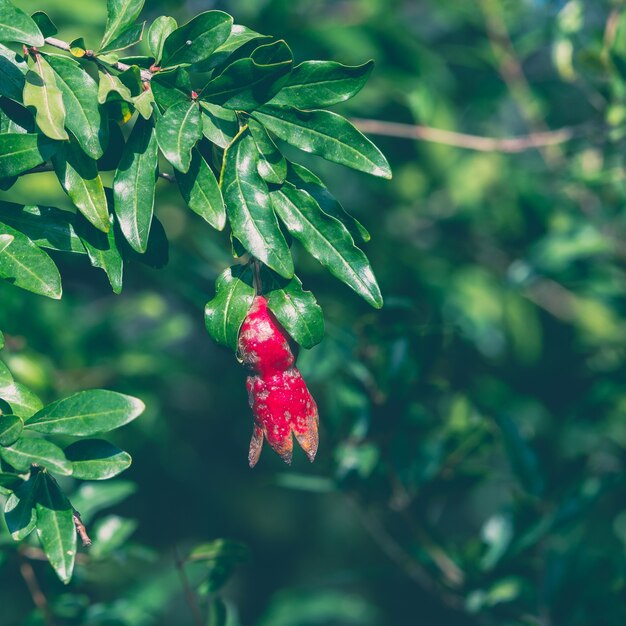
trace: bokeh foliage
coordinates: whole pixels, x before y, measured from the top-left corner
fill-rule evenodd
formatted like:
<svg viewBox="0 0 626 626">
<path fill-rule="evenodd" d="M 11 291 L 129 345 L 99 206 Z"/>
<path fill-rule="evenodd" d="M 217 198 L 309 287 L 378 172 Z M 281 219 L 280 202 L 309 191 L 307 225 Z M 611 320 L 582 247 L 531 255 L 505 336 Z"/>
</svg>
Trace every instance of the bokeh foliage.
<svg viewBox="0 0 626 626">
<path fill-rule="evenodd" d="M 77 566 L 75 582 L 65 590 L 37 560 L 32 563 L 60 624 L 193 624 L 175 563 L 198 549 L 186 572 L 217 624 L 224 600 L 230 624 L 518 624 L 616 625 L 624 623 L 626 526 L 624 397 L 625 311 L 623 128 L 625 117 L 626 11 L 619 2 L 363 0 L 297 2 L 234 0 L 208 3 L 150 3 L 147 17 L 170 13 L 181 19 L 207 8 L 223 9 L 259 32 L 286 38 L 298 59 L 326 58 L 356 65 L 375 58 L 377 67 L 361 96 L 337 109 L 347 116 L 416 124 L 488 137 L 508 137 L 566 128 L 573 138 L 541 149 L 479 151 L 405 138 L 378 139 L 394 170 L 393 182 L 378 181 L 311 158 L 308 163 L 373 235 L 366 247 L 385 297 L 385 308 L 374 312 L 295 248 L 301 278 L 325 309 L 327 333 L 322 344 L 300 354 L 299 365 L 321 407 L 321 450 L 313 467 L 300 456 L 288 472 L 269 456 L 251 473 L 244 462 L 251 424 L 241 372 L 230 354 L 211 345 L 204 331 L 201 313 L 214 281 L 231 261 L 225 237 L 203 226 L 165 183 L 155 210 L 171 241 L 169 265 L 160 271 L 132 265 L 124 296 L 110 296 L 104 279 L 85 276 L 83 265 L 59 256 L 66 277 L 64 300 L 52 303 L 0 284 L 0 327 L 7 332 L 4 355 L 14 374 L 48 401 L 86 387 L 108 387 L 143 399 L 147 413 L 114 437 L 116 443 L 133 454 L 134 464 L 122 481 L 80 487 L 72 500 L 92 529 L 94 548 Z M 5 624 L 42 624 L 19 572 L 18 554 L 2 536 L 0 603 Z M 45 8 L 68 41 L 81 34 L 99 40 L 106 4 L 47 0 Z M 1 198 L 68 208 L 52 174 L 36 174 Z M 238 542 L 206 545 L 221 537 Z"/>
</svg>

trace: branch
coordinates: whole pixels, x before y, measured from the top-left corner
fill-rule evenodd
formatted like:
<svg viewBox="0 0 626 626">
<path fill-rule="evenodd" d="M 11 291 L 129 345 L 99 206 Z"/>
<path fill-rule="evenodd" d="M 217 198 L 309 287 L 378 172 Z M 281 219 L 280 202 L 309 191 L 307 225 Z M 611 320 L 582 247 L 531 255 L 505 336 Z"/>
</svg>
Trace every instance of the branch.
<svg viewBox="0 0 626 626">
<path fill-rule="evenodd" d="M 174 547 L 174 558 L 176 566 L 182 585 L 186 601 L 192 614 L 194 623 L 197 626 L 203 626 L 204 622 L 202 616 L 197 600 L 196 596 L 191 586 L 189 579 L 185 570 L 185 563 L 179 552 L 178 547 Z"/>
<path fill-rule="evenodd" d="M 118 61 L 111 63 L 107 63 L 100 58 L 91 50 L 86 50 L 83 58 L 91 60 L 99 64 L 107 67 L 111 67 L 121 72 L 125 71 L 131 68 L 132 66 Z M 45 43 L 49 45 L 65 51 L 70 52 L 70 46 L 66 41 L 51 37 L 45 38 Z M 140 68 L 141 78 L 144 82 L 149 82 L 153 75 L 152 71 Z"/>
<path fill-rule="evenodd" d="M 575 137 L 578 129 L 571 127 L 566 127 L 558 130 L 532 133 L 524 136 L 504 138 L 488 137 L 461 133 L 419 125 L 414 125 L 369 119 L 353 118 L 352 120 L 359 129 L 365 133 L 425 141 L 478 151 L 510 153 L 519 153 L 527 150 L 565 143 Z"/>
<path fill-rule="evenodd" d="M 89 547 L 92 543 L 85 526 L 82 520 L 79 512 L 75 509 L 73 509 L 73 519 L 78 535 L 80 536 L 83 547 Z"/>
<path fill-rule="evenodd" d="M 56 622 L 47 599 L 40 586 L 32 566 L 21 553 L 19 556 L 20 562 L 19 566 L 21 575 L 28 589 L 34 604 L 42 614 L 46 626 L 55 626 Z"/>
</svg>

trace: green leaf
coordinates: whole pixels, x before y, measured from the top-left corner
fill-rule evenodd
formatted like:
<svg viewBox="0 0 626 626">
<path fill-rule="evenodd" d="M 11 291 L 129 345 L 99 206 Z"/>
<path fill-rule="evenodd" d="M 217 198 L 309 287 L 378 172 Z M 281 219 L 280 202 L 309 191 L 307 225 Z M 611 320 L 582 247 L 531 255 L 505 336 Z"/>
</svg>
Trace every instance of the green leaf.
<svg viewBox="0 0 626 626">
<path fill-rule="evenodd" d="M 218 278 L 216 282 L 216 296 L 205 305 L 205 323 L 207 331 L 214 341 L 221 345 L 228 347 L 235 352 L 237 351 L 237 342 L 240 328 L 251 306 L 255 293 L 251 266 L 234 266 L 225 270 Z"/>
<path fill-rule="evenodd" d="M 216 48 L 226 41 L 230 33 L 233 20 L 231 16 L 221 11 L 208 11 L 198 15 L 184 25 L 173 31 L 166 39 L 163 46 L 163 66 L 168 67 L 181 64 L 193 64 L 208 58 Z"/>
<path fill-rule="evenodd" d="M 347 66 L 331 61 L 305 61 L 294 68 L 285 84 L 277 95 L 272 99 L 271 104 L 278 105 L 290 106 L 302 109 L 321 108 L 334 105 L 344 101 L 352 97 L 361 90 L 369 78 L 374 65 L 373 60 L 359 66 Z"/>
<path fill-rule="evenodd" d="M 31 112 L 19 103 L 4 97 L 0 97 L 0 134 L 13 133 L 25 134 L 30 133 L 35 133 L 35 123 L 34 118 Z"/>
<path fill-rule="evenodd" d="M 0 44 L 0 74 L 3 78 L 0 82 L 0 94 L 16 101 L 21 102 L 25 81 L 25 75 L 28 71 L 28 67 L 25 61 L 17 53 L 6 47 Z"/>
<path fill-rule="evenodd" d="M 0 493 L 2 493 L 2 489 L 5 489 L 9 491 L 13 491 L 17 489 L 24 481 L 21 475 L 13 472 L 0 471 Z M 8 495 L 7 493 L 2 495 Z"/>
<path fill-rule="evenodd" d="M 66 112 L 65 123 L 66 128 L 71 131 L 86 154 L 93 159 L 97 159 L 102 156 L 107 139 L 107 126 L 102 123 L 98 102 L 98 86 L 94 79 L 72 58 L 56 55 L 50 55 L 46 58 L 56 75 L 56 83 L 61 91 Z"/>
<path fill-rule="evenodd" d="M 341 221 L 356 241 L 368 242 L 371 238 L 369 232 L 361 223 L 348 213 L 335 197 L 331 194 L 321 180 L 314 174 L 303 166 L 293 163 L 289 163 L 288 180 L 295 186 L 308 192 L 317 202 L 322 210 L 329 215 Z"/>
<path fill-rule="evenodd" d="M 139 117 L 136 122 L 127 142 L 113 181 L 115 212 L 122 232 L 133 249 L 140 253 L 146 250 L 153 214 L 158 161 L 158 147 L 153 123 Z"/>
<path fill-rule="evenodd" d="M 323 212 L 317 203 L 307 192 L 286 184 L 279 190 L 271 192 L 272 202 L 277 213 L 289 232 L 302 243 L 305 249 L 336 277 L 350 287 L 376 309 L 382 307 L 382 296 L 368 260 L 364 253 L 354 245 L 353 239 L 341 222 Z"/>
<path fill-rule="evenodd" d="M 60 434 L 78 436 L 90 436 L 97 433 L 106 432 L 120 427 L 132 421 L 142 413 L 145 407 L 143 403 L 138 399 L 115 392 L 106 390 L 97 389 L 77 393 L 64 399 L 59 400 L 43 408 L 26 422 L 25 428 L 46 434 Z"/>
<path fill-rule="evenodd" d="M 72 576 L 76 554 L 77 537 L 73 516 L 73 508 L 54 480 L 49 475 L 44 475 L 38 489 L 36 510 L 37 514 L 37 533 L 43 549 L 51 565 L 62 582 L 68 584 Z"/>
<path fill-rule="evenodd" d="M 85 56 L 87 49 L 84 38 L 80 37 L 71 41 L 69 45 L 69 51 L 74 57 L 81 58 Z"/>
<path fill-rule="evenodd" d="M 41 295 L 60 300 L 62 293 L 61 278 L 56 266 L 50 257 L 36 246 L 31 240 L 22 233 L 6 224 L 0 223 L 0 234 L 8 234 L 14 236 L 14 241 L 0 253 L 0 277 L 10 282 L 16 286 Z"/>
<path fill-rule="evenodd" d="M 131 28 L 142 10 L 144 4 L 144 0 L 107 0 L 107 11 L 108 15 L 104 34 L 100 46 L 101 50 L 105 48 L 116 38 Z"/>
<path fill-rule="evenodd" d="M 0 253 L 5 249 L 13 242 L 14 238 L 12 235 L 4 234 L 0 236 Z"/>
<path fill-rule="evenodd" d="M 263 282 L 265 287 L 264 294 L 267 299 L 269 307 L 280 323 L 294 340 L 303 347 L 309 349 L 321 342 L 324 336 L 324 320 L 322 310 L 311 292 L 303 290 L 302 284 L 296 275 L 288 281 L 266 271 L 265 276 L 268 280 Z"/>
<path fill-rule="evenodd" d="M 192 152 L 191 165 L 187 173 L 176 171 L 176 178 L 182 195 L 190 209 L 199 215 L 215 228 L 220 231 L 224 228 L 226 220 L 224 201 L 217 181 L 213 172 L 198 149 L 194 148 Z"/>
<path fill-rule="evenodd" d="M 31 15 L 32 20 L 36 23 L 40 31 L 45 38 L 49 37 L 53 37 L 58 31 L 57 27 L 46 13 L 41 11 L 37 11 Z"/>
<path fill-rule="evenodd" d="M 184 173 L 188 171 L 191 161 L 191 150 L 202 136 L 202 127 L 198 103 L 194 101 L 182 101 L 171 106 L 159 120 L 156 126 L 156 136 L 159 147 L 167 160 L 178 170 Z"/>
<path fill-rule="evenodd" d="M 247 43 L 259 39 L 270 39 L 270 37 L 265 35 L 260 34 L 242 25 L 233 24 L 230 34 L 227 40 L 215 50 L 211 56 L 205 60 L 194 65 L 193 70 L 199 72 L 207 72 L 212 70 L 220 65 L 228 62 L 229 57 Z"/>
<path fill-rule="evenodd" d="M 0 388 L 2 388 L 11 385 L 13 382 L 13 377 L 10 371 L 4 362 L 0 360 Z M 3 341 L 3 337 L 4 336 L 0 337 L 0 341 Z"/>
<path fill-rule="evenodd" d="M 19 416 L 25 420 L 33 415 L 43 407 L 42 403 L 38 396 L 27 387 L 21 383 L 4 381 L 4 384 L 0 388 L 0 398 L 9 404 L 14 414 Z"/>
<path fill-rule="evenodd" d="M 134 24 L 117 37 L 108 43 L 105 47 L 101 48 L 99 54 L 108 53 L 125 49 L 140 42 L 142 38 L 145 25 L 145 22 L 138 24 Z"/>
<path fill-rule="evenodd" d="M 120 249 L 120 241 L 118 241 L 118 232 L 116 228 L 110 228 L 107 234 L 93 228 L 91 224 L 84 219 L 79 217 L 76 222 L 76 230 L 87 252 L 92 266 L 103 269 L 111 285 L 113 292 L 117 294 L 121 293 L 123 281 L 123 259 Z"/>
<path fill-rule="evenodd" d="M 133 104 L 140 115 L 146 120 L 150 119 L 154 112 L 153 108 L 154 96 L 152 89 L 145 89 L 141 94 L 133 98 Z"/>
<path fill-rule="evenodd" d="M 85 480 L 103 480 L 111 478 L 126 470 L 130 465 L 132 460 L 130 455 L 107 441 L 98 439 L 88 439 L 73 443 L 65 449 L 66 456 L 73 464 L 73 478 Z"/>
<path fill-rule="evenodd" d="M 234 235 L 246 248 L 253 255 L 282 276 L 289 279 L 293 274 L 293 263 L 289 248 L 276 219 L 266 184 L 258 173 L 256 151 L 252 138 L 245 130 L 234 141 L 225 152 L 221 180 L 220 184 L 226 206 L 226 212 Z"/>
<path fill-rule="evenodd" d="M 23 96 L 24 105 L 34 108 L 36 124 L 43 133 L 52 139 L 59 140 L 65 140 L 69 138 L 64 126 L 66 117 L 66 112 L 62 93 L 56 82 L 56 74 L 47 61 L 41 54 L 35 52 L 34 61 L 30 56 L 28 61 L 29 69 L 26 75 Z"/>
<path fill-rule="evenodd" d="M 28 480 L 22 483 L 18 488 L 6 501 L 4 511 L 6 524 L 11 536 L 14 541 L 22 541 L 35 529 L 37 520 L 36 507 L 37 495 L 42 474 L 38 471 L 32 473 Z"/>
<path fill-rule="evenodd" d="M 101 178 L 98 172 L 96 161 L 83 153 L 81 149 L 70 143 L 63 150 L 58 152 L 52 159 L 59 182 L 74 204 L 88 221 L 101 231 L 108 232 L 110 225 L 107 203 Z"/>
<path fill-rule="evenodd" d="M 133 97 L 129 88 L 121 81 L 119 77 L 112 74 L 105 69 L 99 68 L 98 73 L 99 77 L 98 90 L 98 101 L 101 105 L 112 99 L 119 99 L 128 102 L 132 102 Z"/>
<path fill-rule="evenodd" d="M 253 113 L 254 117 L 282 140 L 306 152 L 316 154 L 328 160 L 383 178 L 391 178 L 391 172 L 387 160 L 377 147 L 361 133 L 347 119 L 328 111 L 303 111 L 291 108 L 268 105 Z"/>
<path fill-rule="evenodd" d="M 188 72 L 182 68 L 176 68 L 175 70 L 165 71 L 155 74 L 151 80 L 151 88 L 153 92 L 155 100 L 163 109 L 167 109 L 177 103 L 189 101 L 191 97 L 192 88 Z"/>
<path fill-rule="evenodd" d="M 291 51 L 284 41 L 279 41 L 259 47 L 252 53 L 251 57 L 240 59 L 231 64 L 218 76 L 207 83 L 201 92 L 201 98 L 230 109 L 251 111 L 270 100 L 279 90 L 285 77 L 289 72 L 293 63 L 293 59 Z"/>
<path fill-rule="evenodd" d="M 57 150 L 57 144 L 41 134 L 5 133 L 0 135 L 0 179 L 18 175 L 48 160 Z"/>
<path fill-rule="evenodd" d="M 34 205 L 28 205 L 24 206 L 6 202 L 0 202 L 0 220 L 6 224 L 20 231 L 38 246 L 54 250 L 73 253 L 85 254 L 85 249 L 74 229 L 73 222 L 74 214 L 69 212 L 50 207 L 41 207 Z M 0 237 L 8 237 L 7 234 Z"/>
<path fill-rule="evenodd" d="M 8 0 L 0 0 L 0 41 L 17 42 L 33 46 L 44 46 L 44 38 L 42 34 L 34 20 L 21 10 L 15 6 Z"/>
<path fill-rule="evenodd" d="M 23 428 L 23 421 L 19 416 L 11 414 L 4 415 L 0 415 L 0 445 L 5 446 L 13 444 L 21 435 Z"/>
<path fill-rule="evenodd" d="M 35 464 L 48 469 L 53 472 L 63 475 L 72 475 L 72 469 L 71 465 L 60 448 L 46 439 L 26 437 L 22 437 L 10 446 L 0 447 L 0 457 L 17 470 L 25 472 L 29 470 L 31 465 Z"/>
<path fill-rule="evenodd" d="M 258 171 L 262 178 L 268 182 L 272 183 L 281 184 L 285 180 L 287 173 L 287 163 L 284 157 L 272 140 L 263 126 L 254 120 L 250 118 L 248 125 L 258 151 Z"/>
<path fill-rule="evenodd" d="M 164 43 L 167 38 L 177 27 L 177 22 L 173 17 L 165 16 L 160 16 L 155 19 L 150 28 L 148 34 L 148 43 L 151 54 L 155 57 L 155 64 L 159 64 L 162 56 Z"/>
<path fill-rule="evenodd" d="M 201 107 L 202 131 L 204 135 L 207 139 L 221 148 L 226 149 L 233 140 L 239 131 L 239 123 L 235 112 L 213 104 L 205 102 L 200 102 Z"/>
</svg>

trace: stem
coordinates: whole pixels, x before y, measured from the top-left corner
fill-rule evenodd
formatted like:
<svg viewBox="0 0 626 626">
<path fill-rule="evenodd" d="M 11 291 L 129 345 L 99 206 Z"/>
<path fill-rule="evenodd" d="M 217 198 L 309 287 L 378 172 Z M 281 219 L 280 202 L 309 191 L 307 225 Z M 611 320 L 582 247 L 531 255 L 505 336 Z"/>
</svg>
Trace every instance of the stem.
<svg viewBox="0 0 626 626">
<path fill-rule="evenodd" d="M 104 67 L 111 67 L 121 72 L 125 71 L 131 68 L 130 65 L 117 61 L 113 63 L 107 63 L 100 58 L 91 50 L 86 50 L 83 58 L 88 59 Z M 65 41 L 52 37 L 45 38 L 45 43 L 52 46 L 70 53 L 70 45 Z M 140 71 L 142 80 L 145 82 L 149 82 L 154 74 L 155 73 L 149 70 L 141 69 Z"/>
<path fill-rule="evenodd" d="M 197 626 L 204 626 L 202 615 L 197 600 L 196 596 L 192 588 L 188 577 L 184 567 L 185 563 L 180 554 L 178 547 L 174 547 L 174 558 L 176 566 L 182 585 L 186 601 L 191 611 L 194 623 Z"/>
<path fill-rule="evenodd" d="M 262 280 L 260 274 L 260 263 L 255 257 L 252 262 L 253 266 L 254 281 L 255 291 L 256 295 L 262 295 L 263 293 L 262 284 Z"/>
<path fill-rule="evenodd" d="M 20 562 L 19 567 L 21 575 L 28 589 L 34 604 L 42 614 L 46 626 L 56 626 L 56 622 L 47 599 L 40 586 L 32 566 L 21 553 L 19 556 Z"/>
</svg>

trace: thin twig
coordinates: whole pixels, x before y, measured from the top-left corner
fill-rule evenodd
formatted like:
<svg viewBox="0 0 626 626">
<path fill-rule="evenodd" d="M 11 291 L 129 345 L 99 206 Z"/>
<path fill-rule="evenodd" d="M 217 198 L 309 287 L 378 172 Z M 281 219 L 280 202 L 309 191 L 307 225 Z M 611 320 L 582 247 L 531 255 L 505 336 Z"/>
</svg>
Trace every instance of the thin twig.
<svg viewBox="0 0 626 626">
<path fill-rule="evenodd" d="M 351 119 L 359 129 L 365 133 L 425 141 L 478 151 L 510 153 L 518 153 L 537 148 L 565 143 L 577 135 L 579 128 L 567 127 L 557 130 L 534 133 L 524 136 L 504 138 L 488 137 L 462 133 L 420 125 L 415 125 L 361 118 Z"/>
<path fill-rule="evenodd" d="M 83 547 L 89 547 L 92 543 L 85 526 L 78 511 L 75 508 L 73 511 L 73 519 L 78 535 L 80 536 Z"/>
<path fill-rule="evenodd" d="M 56 626 L 56 622 L 47 599 L 40 586 L 33 568 L 26 558 L 20 554 L 19 559 L 20 561 L 19 565 L 20 573 L 27 587 L 33 601 L 38 610 L 42 613 L 46 626 Z"/>
<path fill-rule="evenodd" d="M 347 501 L 353 508 L 362 524 L 386 555 L 412 580 L 423 590 L 439 597 L 445 605 L 456 610 L 461 610 L 463 606 L 462 598 L 442 587 L 421 564 L 414 559 L 390 534 L 376 517 L 362 508 L 353 497 L 347 496 Z"/>
<path fill-rule="evenodd" d="M 174 558 L 176 566 L 182 585 L 186 601 L 192 614 L 193 620 L 196 626 L 204 626 L 204 622 L 202 616 L 197 600 L 196 596 L 191 586 L 189 579 L 185 570 L 185 564 L 179 552 L 178 547 L 174 547 Z"/>
<path fill-rule="evenodd" d="M 528 127 L 533 135 L 549 132 L 542 118 L 530 85 L 523 70 L 522 65 L 517 56 L 502 13 L 502 8 L 500 0 L 479 0 L 479 5 L 483 15 L 488 38 L 497 63 L 499 72 Z M 546 164 L 553 165 L 560 159 L 561 155 L 558 149 L 548 150 L 547 145 L 537 146 Z"/>
<path fill-rule="evenodd" d="M 109 63 L 103 60 L 95 53 L 91 50 L 86 50 L 85 55 L 81 58 L 85 58 L 106 66 L 112 67 L 121 72 L 125 71 L 131 68 L 133 66 L 117 61 L 118 62 Z M 65 41 L 52 37 L 45 38 L 45 43 L 49 45 L 65 51 L 70 52 L 70 45 Z M 140 70 L 142 80 L 145 82 L 149 82 L 153 75 L 152 71 L 144 69 Z"/>
</svg>

